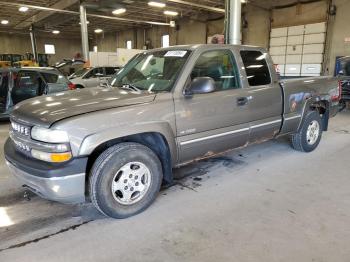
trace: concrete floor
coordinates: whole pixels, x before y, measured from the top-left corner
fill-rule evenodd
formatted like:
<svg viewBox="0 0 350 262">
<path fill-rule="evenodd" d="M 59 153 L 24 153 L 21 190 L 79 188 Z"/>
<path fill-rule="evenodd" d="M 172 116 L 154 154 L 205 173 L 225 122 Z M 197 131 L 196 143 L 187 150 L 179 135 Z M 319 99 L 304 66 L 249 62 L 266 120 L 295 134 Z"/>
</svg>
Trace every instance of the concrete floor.
<svg viewBox="0 0 350 262">
<path fill-rule="evenodd" d="M 350 112 L 343 112 L 331 121 L 329 132 L 325 133 L 319 148 L 313 153 L 307 154 L 293 151 L 286 140 L 272 141 L 256 145 L 209 160 L 200 162 L 177 171 L 177 185 L 163 190 L 153 205 L 145 212 L 137 216 L 123 220 L 115 220 L 101 217 L 91 205 L 69 206 L 51 202 L 32 196 L 30 201 L 23 199 L 23 191 L 4 166 L 3 154 L 1 151 L 0 182 L 0 235 L 0 261 L 112 261 L 215 261 L 264 261 L 268 262 L 281 261 L 333 261 L 350 261 L 350 160 Z M 0 126 L 0 141 L 1 147 L 7 135 L 7 124 Z"/>
</svg>

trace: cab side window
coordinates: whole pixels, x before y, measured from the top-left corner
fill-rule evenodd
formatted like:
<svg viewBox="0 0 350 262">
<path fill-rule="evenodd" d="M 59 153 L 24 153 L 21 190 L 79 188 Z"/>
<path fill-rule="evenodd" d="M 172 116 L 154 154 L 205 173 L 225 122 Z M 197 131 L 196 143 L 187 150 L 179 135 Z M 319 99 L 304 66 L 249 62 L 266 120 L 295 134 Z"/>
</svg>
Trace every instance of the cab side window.
<svg viewBox="0 0 350 262">
<path fill-rule="evenodd" d="M 216 91 L 220 91 L 232 89 L 236 89 L 240 88 L 238 76 L 238 69 L 231 51 L 227 50 L 217 50 L 205 52 L 199 57 L 191 73 L 191 80 L 197 77 L 211 77 L 215 83 Z"/>
<path fill-rule="evenodd" d="M 270 73 L 266 59 L 266 55 L 259 51 L 241 51 L 240 53 L 241 55 L 247 76 L 248 81 L 250 86 L 258 86 L 267 85 L 271 83 L 271 78 Z"/>
<path fill-rule="evenodd" d="M 115 74 L 118 70 L 117 68 L 111 67 L 107 67 L 105 68 L 106 74 L 106 76 L 111 76 Z"/>
<path fill-rule="evenodd" d="M 14 83 L 14 86 L 12 90 L 12 99 L 14 104 L 16 104 L 24 100 L 41 95 L 40 90 L 40 89 L 42 82 L 39 76 L 36 72 L 26 71 L 20 71 L 18 73 Z"/>
<path fill-rule="evenodd" d="M 91 71 L 87 73 L 84 78 L 88 79 L 89 78 L 95 78 L 99 76 L 97 75 L 99 75 L 103 76 L 104 75 L 103 68 L 99 67 L 97 68 L 93 68 L 95 69 L 89 70 Z"/>
</svg>

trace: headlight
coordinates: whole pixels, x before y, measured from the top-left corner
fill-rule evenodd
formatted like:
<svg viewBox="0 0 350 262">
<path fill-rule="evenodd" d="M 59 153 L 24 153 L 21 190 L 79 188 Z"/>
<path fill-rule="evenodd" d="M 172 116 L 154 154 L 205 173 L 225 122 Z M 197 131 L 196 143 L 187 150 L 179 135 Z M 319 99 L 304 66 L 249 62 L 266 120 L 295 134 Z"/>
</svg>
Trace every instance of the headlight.
<svg viewBox="0 0 350 262">
<path fill-rule="evenodd" d="M 60 130 L 55 130 L 38 127 L 34 126 L 31 131 L 31 135 L 32 139 L 44 142 L 51 143 L 65 143 L 69 142 L 69 138 L 67 132 Z"/>
<path fill-rule="evenodd" d="M 31 152 L 32 156 L 37 159 L 48 162 L 56 163 L 60 163 L 65 162 L 71 159 L 72 158 L 72 154 L 70 152 L 60 153 L 50 153 L 32 149 Z"/>
</svg>

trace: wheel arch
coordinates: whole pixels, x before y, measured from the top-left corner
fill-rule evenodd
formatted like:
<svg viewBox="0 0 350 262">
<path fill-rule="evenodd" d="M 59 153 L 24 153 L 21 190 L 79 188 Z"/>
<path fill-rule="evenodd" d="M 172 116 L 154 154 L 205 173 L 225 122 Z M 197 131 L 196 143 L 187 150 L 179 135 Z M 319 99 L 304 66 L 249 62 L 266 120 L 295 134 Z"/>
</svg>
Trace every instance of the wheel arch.
<svg viewBox="0 0 350 262">
<path fill-rule="evenodd" d="M 302 126 L 303 123 L 306 116 L 309 111 L 316 111 L 320 114 L 322 122 L 323 131 L 327 131 L 328 129 L 329 118 L 330 108 L 330 104 L 328 99 L 324 97 L 320 96 L 315 96 L 317 97 L 313 97 L 306 101 L 306 102 L 304 106 L 302 114 L 302 118 L 300 122 L 297 130 L 299 131 Z"/>
<path fill-rule="evenodd" d="M 133 142 L 138 143 L 147 147 L 154 151 L 158 157 L 162 165 L 163 177 L 163 182 L 166 184 L 172 184 L 173 180 L 172 169 L 174 158 L 171 151 L 171 147 L 167 139 L 162 133 L 158 132 L 143 132 L 130 135 L 115 138 L 107 139 L 95 146 L 95 147 L 91 152 L 88 157 L 88 161 L 86 171 L 86 181 L 88 181 L 90 171 L 95 161 L 101 153 L 111 146 L 121 143 L 126 142 Z"/>
</svg>

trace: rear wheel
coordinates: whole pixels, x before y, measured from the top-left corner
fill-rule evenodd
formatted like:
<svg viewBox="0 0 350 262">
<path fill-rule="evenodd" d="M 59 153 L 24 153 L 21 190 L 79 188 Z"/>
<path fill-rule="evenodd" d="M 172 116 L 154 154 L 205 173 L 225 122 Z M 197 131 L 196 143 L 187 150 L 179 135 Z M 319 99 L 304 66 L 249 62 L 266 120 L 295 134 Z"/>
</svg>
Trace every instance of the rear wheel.
<svg viewBox="0 0 350 262">
<path fill-rule="evenodd" d="M 307 114 L 298 133 L 292 135 L 292 144 L 293 148 L 299 151 L 306 152 L 310 152 L 316 149 L 320 142 L 322 135 L 322 130 L 323 130 L 321 117 L 318 112 L 314 111 L 307 112 Z"/>
<path fill-rule="evenodd" d="M 106 150 L 100 155 L 93 166 L 90 176 L 90 189 L 91 199 L 96 208 L 102 213 L 113 218 L 125 218 L 139 213 L 146 209 L 155 199 L 160 189 L 163 174 L 161 164 L 158 158 L 152 150 L 142 145 L 135 143 L 121 143 Z"/>
</svg>

